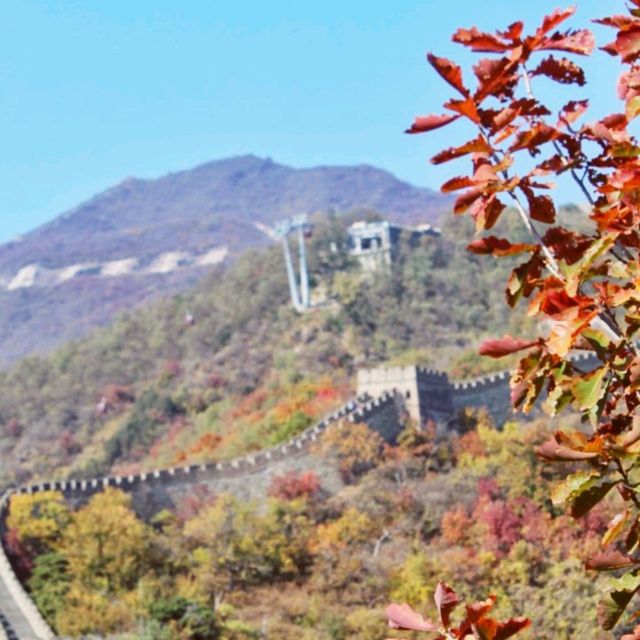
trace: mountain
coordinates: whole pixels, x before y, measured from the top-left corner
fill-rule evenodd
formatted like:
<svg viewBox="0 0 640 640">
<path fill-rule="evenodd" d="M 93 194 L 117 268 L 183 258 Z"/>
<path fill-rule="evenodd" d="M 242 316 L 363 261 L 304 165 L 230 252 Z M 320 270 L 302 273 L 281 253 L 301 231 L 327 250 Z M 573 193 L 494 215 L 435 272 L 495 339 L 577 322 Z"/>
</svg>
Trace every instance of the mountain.
<svg viewBox="0 0 640 640">
<path fill-rule="evenodd" d="M 324 303 L 301 315 L 292 310 L 280 246 L 274 245 L 248 250 L 222 270 L 208 274 L 188 290 L 119 315 L 117 320 L 44 356 L 25 358 L 0 372 L 0 488 L 37 479 L 126 475 L 139 471 L 237 456 L 286 439 L 354 393 L 351 384 L 355 370 L 386 363 L 391 366 L 420 365 L 449 372 L 453 379 L 470 378 L 510 363 L 478 358 L 477 343 L 488 336 L 515 334 L 527 338 L 527 323 L 504 303 L 504 284 L 510 273 L 510 260 L 487 260 L 465 250 L 474 225 L 462 217 L 445 216 L 440 237 L 423 237 L 419 244 L 402 237 L 391 269 L 367 274 L 345 251 L 346 229 L 354 215 L 319 218 L 307 246 L 313 294 L 324 294 Z M 507 220 L 500 220 L 494 232 L 511 237 Z M 326 250 L 334 242 L 337 252 Z"/>
<path fill-rule="evenodd" d="M 271 242 L 270 230 L 278 220 L 296 214 L 369 208 L 381 212 L 394 221 L 407 224 L 438 221 L 450 201 L 436 192 L 404 183 L 387 172 L 370 166 L 293 168 L 250 155 L 215 161 L 153 180 L 129 178 L 30 233 L 0 247 L 0 363 L 6 363 L 29 353 L 44 352 L 67 340 L 83 335 L 94 326 L 104 325 L 119 311 L 188 287 L 214 266 L 238 255 L 247 248 Z"/>
</svg>

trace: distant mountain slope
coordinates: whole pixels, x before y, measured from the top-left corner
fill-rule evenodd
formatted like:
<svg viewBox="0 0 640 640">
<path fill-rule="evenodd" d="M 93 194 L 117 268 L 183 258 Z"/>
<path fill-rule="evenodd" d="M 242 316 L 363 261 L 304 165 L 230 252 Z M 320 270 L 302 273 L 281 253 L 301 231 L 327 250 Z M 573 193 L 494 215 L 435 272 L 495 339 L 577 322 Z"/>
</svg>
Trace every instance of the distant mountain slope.
<svg viewBox="0 0 640 640">
<path fill-rule="evenodd" d="M 250 247 L 270 242 L 266 232 L 277 220 L 295 214 L 369 207 L 388 215 L 391 220 L 404 223 L 435 222 L 447 208 L 448 199 L 432 191 L 404 183 L 385 171 L 367 166 L 296 169 L 252 156 L 242 156 L 209 163 L 153 180 L 127 179 L 16 241 L 0 246 L 0 364 L 29 353 L 45 351 L 70 338 L 82 335 L 94 326 L 106 323 L 117 311 L 187 286 L 212 266 Z"/>
</svg>

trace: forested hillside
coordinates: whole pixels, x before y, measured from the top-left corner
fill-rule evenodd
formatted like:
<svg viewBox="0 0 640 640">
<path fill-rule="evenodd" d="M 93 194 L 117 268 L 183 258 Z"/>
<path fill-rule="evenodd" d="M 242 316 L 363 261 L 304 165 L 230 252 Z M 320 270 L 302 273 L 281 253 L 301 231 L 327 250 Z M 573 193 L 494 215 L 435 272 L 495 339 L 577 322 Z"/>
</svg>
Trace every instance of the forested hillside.
<svg viewBox="0 0 640 640">
<path fill-rule="evenodd" d="M 394 268 L 372 275 L 361 272 L 344 251 L 345 226 L 361 213 L 319 218 L 309 249 L 314 291 L 325 303 L 301 317 L 290 308 L 283 260 L 279 246 L 248 253 L 228 268 L 221 268 L 188 293 L 121 316 L 111 327 L 68 345 L 46 358 L 27 358 L 0 376 L 0 445 L 4 461 L 0 483 L 5 486 L 35 478 L 86 476 L 113 469 L 135 469 L 195 460 L 213 460 L 252 450 L 296 433 L 349 394 L 354 368 L 386 362 L 426 364 L 448 370 L 456 378 L 479 372 L 474 349 L 481 337 L 503 331 L 511 320 L 501 299 L 507 266 L 478 259 L 464 249 L 468 232 L 457 219 L 447 223 L 440 238 L 425 238 L 418 248 L 404 243 Z M 340 250 L 330 252 L 332 241 Z"/>
<path fill-rule="evenodd" d="M 130 497 L 114 488 L 95 495 L 87 504 L 73 511 L 56 491 L 13 497 L 7 541 L 16 565 L 42 612 L 60 635 L 79 637 L 90 633 L 126 640 L 248 640 L 261 638 L 315 640 L 383 640 L 389 636 L 383 610 L 389 601 L 407 602 L 419 610 L 428 610 L 436 581 L 444 579 L 455 584 L 465 597 L 479 598 L 489 591 L 499 596 L 499 615 L 523 614 L 535 619 L 534 629 L 523 637 L 539 640 L 601 639 L 611 637 L 595 631 L 595 606 L 601 581 L 584 579 L 583 559 L 598 547 L 612 508 L 601 505 L 578 524 L 549 503 L 550 486 L 562 476 L 534 457 L 533 446 L 549 434 L 544 424 L 510 425 L 500 432 L 481 414 L 467 414 L 464 433 L 437 444 L 429 434 L 408 429 L 395 447 L 384 446 L 379 436 L 362 425 L 325 433 L 319 447 L 327 459 L 337 455 L 348 485 L 336 495 L 328 497 L 313 471 L 273 478 L 267 502 L 241 502 L 228 494 L 195 493 L 175 510 L 162 512 L 146 524 L 133 511 Z"/>
<path fill-rule="evenodd" d="M 87 335 L 93 327 L 107 325 L 120 310 L 141 306 L 154 299 L 184 290 L 212 269 L 213 265 L 232 260 L 248 248 L 270 245 L 273 226 L 281 219 L 302 213 L 340 211 L 367 206 L 402 224 L 436 222 L 449 207 L 451 198 L 428 189 L 413 186 L 374 166 L 323 166 L 299 170 L 256 156 L 241 156 L 219 160 L 151 180 L 128 178 L 24 236 L 0 246 L 0 366 L 24 355 L 48 351 L 70 339 Z"/>
</svg>

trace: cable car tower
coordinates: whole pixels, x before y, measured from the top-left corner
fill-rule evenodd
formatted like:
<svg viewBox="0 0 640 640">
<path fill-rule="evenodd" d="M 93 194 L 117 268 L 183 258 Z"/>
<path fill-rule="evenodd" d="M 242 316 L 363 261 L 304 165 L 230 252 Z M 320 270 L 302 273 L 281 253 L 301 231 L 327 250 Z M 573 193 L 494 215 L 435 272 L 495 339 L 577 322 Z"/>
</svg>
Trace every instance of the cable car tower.
<svg viewBox="0 0 640 640">
<path fill-rule="evenodd" d="M 311 236 L 313 226 L 308 222 L 308 216 L 303 214 L 278 222 L 275 227 L 275 234 L 282 239 L 285 262 L 293 307 L 300 313 L 310 308 L 309 280 L 306 256 L 305 239 Z M 296 233 L 298 239 L 299 257 L 299 277 L 297 277 L 291 254 L 288 237 L 292 233 Z"/>
</svg>

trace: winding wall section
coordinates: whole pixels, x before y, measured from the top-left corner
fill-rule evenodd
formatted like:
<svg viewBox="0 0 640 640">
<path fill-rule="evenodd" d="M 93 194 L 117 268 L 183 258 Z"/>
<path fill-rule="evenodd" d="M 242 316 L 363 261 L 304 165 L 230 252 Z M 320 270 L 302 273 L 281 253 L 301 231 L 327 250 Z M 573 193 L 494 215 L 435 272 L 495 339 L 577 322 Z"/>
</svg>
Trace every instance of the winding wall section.
<svg viewBox="0 0 640 640">
<path fill-rule="evenodd" d="M 320 436 L 331 424 L 341 421 L 352 422 L 366 422 L 391 440 L 396 435 L 401 421 L 400 416 L 401 406 L 396 393 L 389 391 L 374 399 L 367 395 L 360 395 L 297 436 L 278 446 L 228 461 L 165 469 L 124 476 L 111 476 L 82 480 L 67 480 L 46 482 L 17 488 L 6 492 L 0 498 L 0 533 L 4 533 L 10 497 L 13 493 L 31 494 L 49 490 L 59 490 L 70 502 L 81 503 L 106 487 L 117 487 L 132 494 L 137 512 L 144 518 L 164 507 L 178 503 L 190 489 L 198 485 L 212 488 L 219 492 L 227 491 L 244 498 L 251 498 L 266 491 L 272 477 L 293 469 L 314 469 L 321 475 L 322 487 L 336 491 L 341 483 L 337 471 L 320 466 L 320 459 L 314 455 L 313 446 Z M 4 547 L 0 544 L 0 640 L 54 640 L 55 636 L 20 583 L 11 566 Z"/>
<path fill-rule="evenodd" d="M 503 424 L 511 414 L 509 395 L 509 372 L 503 372 L 467 381 L 451 383 L 445 373 L 417 367 L 387 368 L 358 371 L 358 396 L 299 435 L 280 445 L 228 461 L 165 469 L 124 476 L 111 476 L 82 480 L 54 481 L 19 487 L 0 496 L 0 533 L 4 532 L 10 493 L 35 493 L 47 490 L 58 490 L 70 501 L 78 504 L 107 487 L 117 487 L 132 494 L 137 512 L 144 518 L 164 507 L 179 503 L 184 496 L 196 486 L 211 488 L 217 492 L 230 492 L 244 499 L 264 495 L 273 477 L 294 470 L 314 470 L 320 477 L 323 488 L 336 492 L 342 484 L 338 472 L 321 463 L 314 453 L 313 445 L 327 428 L 334 422 L 365 422 L 392 442 L 402 425 L 402 415 L 405 411 L 420 423 L 432 418 L 441 425 L 449 424 L 459 409 L 466 407 L 486 407 L 498 424 Z M 18 580 L 10 564 L 4 548 L 0 544 L 0 640 L 53 640 L 55 636 Z M 589 358 L 578 358 L 588 365 Z"/>
</svg>

